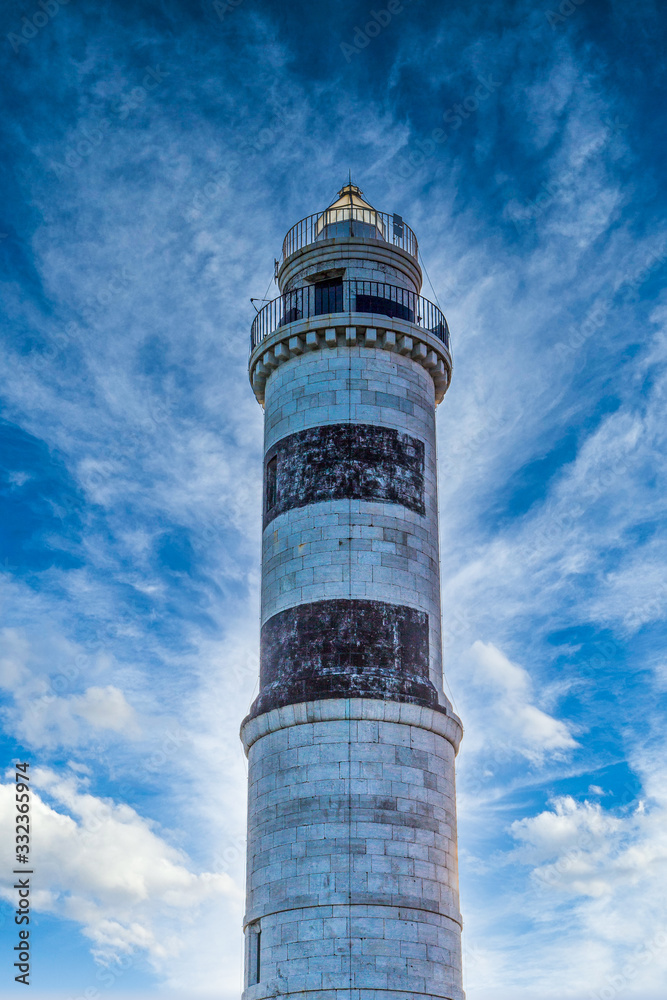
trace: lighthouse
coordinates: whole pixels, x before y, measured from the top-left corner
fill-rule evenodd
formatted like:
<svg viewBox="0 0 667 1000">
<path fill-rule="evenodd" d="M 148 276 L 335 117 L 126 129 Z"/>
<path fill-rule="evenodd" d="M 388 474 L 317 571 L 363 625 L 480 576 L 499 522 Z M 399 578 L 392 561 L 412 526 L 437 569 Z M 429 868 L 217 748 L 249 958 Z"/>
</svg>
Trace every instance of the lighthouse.
<svg viewBox="0 0 667 1000">
<path fill-rule="evenodd" d="M 455 764 L 462 726 L 443 690 L 435 412 L 450 384 L 452 365 L 448 324 L 438 306 L 421 296 L 422 277 L 416 236 L 400 215 L 376 210 L 350 181 L 329 206 L 297 222 L 286 235 L 276 273 L 280 295 L 260 309 L 252 325 L 249 364 L 250 385 L 264 410 L 263 530 L 259 693 L 240 729 L 248 764 L 248 829 L 243 1000 L 283 997 L 293 1000 L 462 1000 L 461 921 L 458 891 Z"/>
</svg>

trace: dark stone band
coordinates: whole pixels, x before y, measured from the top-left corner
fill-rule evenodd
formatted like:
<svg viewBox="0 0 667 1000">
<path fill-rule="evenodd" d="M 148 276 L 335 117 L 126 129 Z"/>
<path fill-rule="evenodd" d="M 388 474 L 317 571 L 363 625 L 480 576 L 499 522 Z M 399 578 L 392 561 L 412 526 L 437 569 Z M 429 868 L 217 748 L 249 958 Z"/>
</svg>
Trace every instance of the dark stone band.
<svg viewBox="0 0 667 1000">
<path fill-rule="evenodd" d="M 341 423 L 320 426 L 294 433 L 280 440 L 265 455 L 264 527 L 280 514 L 288 510 L 327 500 L 350 499 L 366 500 L 400 504 L 422 515 L 425 511 L 424 494 L 424 444 L 419 439 L 391 428 L 370 424 Z"/>
<path fill-rule="evenodd" d="M 249 718 L 288 704 L 330 698 L 384 698 L 439 709 L 437 692 L 429 678 L 429 627 L 428 614 L 410 607 L 369 600 L 333 599 L 299 605 L 280 612 L 266 622 L 261 631 L 260 672 L 260 693 L 251 709 Z"/>
</svg>

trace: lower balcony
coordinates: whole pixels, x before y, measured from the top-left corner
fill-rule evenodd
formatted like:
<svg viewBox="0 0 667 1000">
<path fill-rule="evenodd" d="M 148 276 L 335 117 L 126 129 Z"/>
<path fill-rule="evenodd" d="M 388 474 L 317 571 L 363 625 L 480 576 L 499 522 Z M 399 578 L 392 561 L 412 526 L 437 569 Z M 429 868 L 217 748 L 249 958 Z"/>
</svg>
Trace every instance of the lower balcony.
<svg viewBox="0 0 667 1000">
<path fill-rule="evenodd" d="M 318 283 L 295 289 L 272 300 L 259 311 L 252 324 L 250 343 L 251 354 L 264 340 L 277 330 L 289 324 L 319 316 L 348 313 L 375 315 L 401 320 L 420 327 L 442 342 L 449 351 L 450 343 L 449 330 L 445 316 L 436 305 L 406 288 L 372 280 L 350 279 Z"/>
<path fill-rule="evenodd" d="M 420 325 L 398 317 L 377 313 L 342 313 L 330 312 L 312 317 L 296 319 L 278 326 L 256 345 L 249 358 L 249 379 L 258 402 L 264 405 L 266 384 L 274 370 L 292 359 L 315 352 L 341 348 L 369 347 L 411 358 L 430 373 L 434 384 L 436 405 L 441 402 L 450 384 L 452 368 L 452 356 L 442 337 Z"/>
</svg>

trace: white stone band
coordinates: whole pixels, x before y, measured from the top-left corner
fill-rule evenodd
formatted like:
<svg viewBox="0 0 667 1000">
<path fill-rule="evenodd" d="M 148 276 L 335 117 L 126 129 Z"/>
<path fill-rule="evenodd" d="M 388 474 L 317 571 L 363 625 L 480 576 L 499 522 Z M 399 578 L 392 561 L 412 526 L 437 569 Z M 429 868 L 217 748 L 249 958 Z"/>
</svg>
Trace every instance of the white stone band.
<svg viewBox="0 0 667 1000">
<path fill-rule="evenodd" d="M 242 723 L 240 736 L 247 756 L 251 746 L 259 739 L 273 732 L 304 724 L 338 721 L 374 721 L 410 725 L 436 734 L 446 739 L 457 753 L 463 733 L 461 720 L 456 716 L 408 703 L 370 699 L 324 699 L 288 705 L 268 712 Z"/>
</svg>

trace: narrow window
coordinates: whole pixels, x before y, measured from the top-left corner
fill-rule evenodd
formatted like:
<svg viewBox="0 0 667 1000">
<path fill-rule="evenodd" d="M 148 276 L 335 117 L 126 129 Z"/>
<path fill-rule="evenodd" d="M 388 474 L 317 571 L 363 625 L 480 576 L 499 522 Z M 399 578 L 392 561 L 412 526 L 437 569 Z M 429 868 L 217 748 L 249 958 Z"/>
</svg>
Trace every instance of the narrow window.
<svg viewBox="0 0 667 1000">
<path fill-rule="evenodd" d="M 343 285 L 340 279 L 318 282 L 314 285 L 315 293 L 315 315 L 321 315 L 329 313 L 341 312 L 343 309 Z"/>
<path fill-rule="evenodd" d="M 247 926 L 247 986 L 259 985 L 261 973 L 261 931 L 259 921 Z"/>
<path fill-rule="evenodd" d="M 268 461 L 266 468 L 266 510 L 268 514 L 275 505 L 277 500 L 277 456 L 275 456 Z"/>
</svg>

